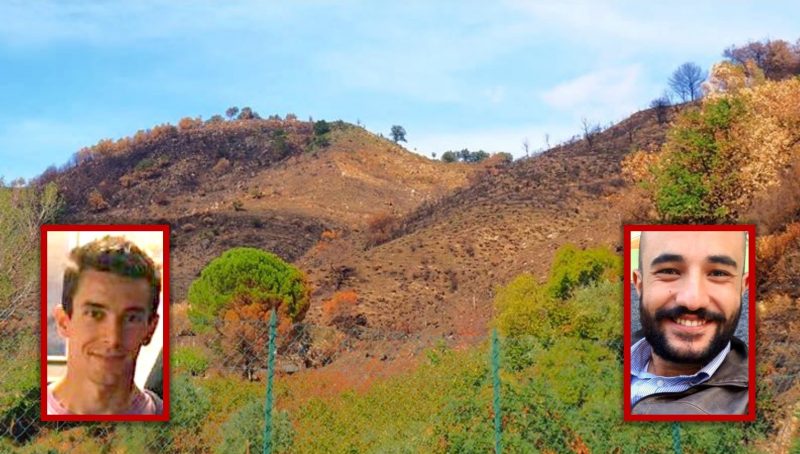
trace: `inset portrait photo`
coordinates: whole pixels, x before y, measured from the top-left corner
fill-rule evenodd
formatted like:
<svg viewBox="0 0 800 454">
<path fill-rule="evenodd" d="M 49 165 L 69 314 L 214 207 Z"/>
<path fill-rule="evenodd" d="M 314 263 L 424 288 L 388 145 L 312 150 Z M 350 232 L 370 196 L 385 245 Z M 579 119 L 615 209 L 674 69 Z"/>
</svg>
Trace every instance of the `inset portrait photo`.
<svg viewBox="0 0 800 454">
<path fill-rule="evenodd" d="M 167 225 L 43 225 L 41 233 L 41 419 L 47 421 L 167 421 L 169 416 L 168 399 L 169 231 Z"/>
<path fill-rule="evenodd" d="M 624 327 L 624 420 L 629 421 L 753 421 L 755 417 L 755 227 L 751 225 L 625 225 L 624 230 L 625 294 Z"/>
</svg>

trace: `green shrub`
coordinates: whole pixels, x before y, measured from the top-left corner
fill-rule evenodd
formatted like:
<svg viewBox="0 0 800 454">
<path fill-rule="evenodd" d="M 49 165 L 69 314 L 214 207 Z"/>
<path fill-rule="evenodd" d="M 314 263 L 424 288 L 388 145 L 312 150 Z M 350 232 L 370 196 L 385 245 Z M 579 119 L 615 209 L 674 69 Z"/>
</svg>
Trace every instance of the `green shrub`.
<svg viewBox="0 0 800 454">
<path fill-rule="evenodd" d="M 40 418 L 40 394 L 38 350 L 33 333 L 28 330 L 20 330 L 15 333 L 6 333 L 4 338 L 0 339 L 0 371 L 2 371 L 2 380 L 0 380 L 0 438 L 9 437 L 13 442 L 23 443 L 35 437 L 38 433 L 41 425 Z"/>
<path fill-rule="evenodd" d="M 220 428 L 223 439 L 222 443 L 217 447 L 216 452 L 223 454 L 254 453 L 262 451 L 263 447 L 265 427 L 265 405 L 263 400 L 257 400 L 249 403 L 232 415 Z M 291 452 L 293 437 L 293 429 L 286 412 L 280 411 L 273 411 L 272 418 L 272 453 Z"/>
<path fill-rule="evenodd" d="M 727 154 L 731 138 L 731 131 L 736 119 L 744 114 L 745 108 L 741 99 L 728 97 L 705 102 L 700 109 L 689 110 L 682 114 L 675 126 L 669 133 L 668 140 L 664 147 L 667 156 L 652 169 L 653 179 L 651 190 L 657 211 L 664 221 L 672 223 L 712 223 L 722 221 L 734 221 L 736 217 L 736 205 L 742 194 L 737 182 L 739 170 L 736 163 Z"/>
<path fill-rule="evenodd" d="M 176 375 L 170 384 L 170 420 L 166 423 L 139 422 L 135 423 L 121 423 L 116 426 L 113 438 L 115 445 L 124 452 L 139 453 L 187 452 L 196 451 L 199 446 L 198 441 L 199 430 L 210 408 L 210 401 L 207 393 L 204 389 L 197 387 L 184 375 Z"/>
<path fill-rule="evenodd" d="M 254 248 L 239 247 L 228 250 L 219 257 L 211 261 L 202 271 L 200 277 L 191 284 L 188 294 L 190 306 L 188 316 L 193 325 L 199 328 L 213 324 L 221 309 L 236 297 L 240 297 L 265 304 L 282 306 L 283 311 L 294 321 L 301 320 L 309 306 L 309 291 L 305 277 L 298 269 L 270 253 Z"/>
<path fill-rule="evenodd" d="M 581 250 L 571 244 L 566 244 L 557 250 L 551 269 L 547 285 L 550 296 L 563 300 L 568 299 L 576 288 L 587 286 L 602 280 L 619 280 L 622 274 L 622 262 L 620 257 L 604 247 Z"/>
<path fill-rule="evenodd" d="M 173 354 L 173 364 L 178 371 L 184 371 L 188 372 L 193 376 L 203 375 L 208 367 L 209 361 L 205 352 L 200 347 L 187 346 L 182 347 L 178 347 Z"/>
</svg>

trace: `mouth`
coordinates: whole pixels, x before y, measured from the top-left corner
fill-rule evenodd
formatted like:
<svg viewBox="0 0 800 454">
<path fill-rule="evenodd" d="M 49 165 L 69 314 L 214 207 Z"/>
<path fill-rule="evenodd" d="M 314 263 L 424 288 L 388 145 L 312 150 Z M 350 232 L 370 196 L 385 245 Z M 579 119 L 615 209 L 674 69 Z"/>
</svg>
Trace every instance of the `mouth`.
<svg viewBox="0 0 800 454">
<path fill-rule="evenodd" d="M 685 333 L 689 333 L 698 334 L 704 331 L 705 328 L 715 323 L 714 321 L 709 320 L 696 317 L 686 316 L 680 316 L 676 318 L 668 318 L 671 325 L 678 331 Z"/>
<path fill-rule="evenodd" d="M 90 355 L 101 361 L 114 363 L 115 362 L 119 362 L 125 359 L 125 355 L 119 354 L 100 354 L 94 353 Z"/>
</svg>

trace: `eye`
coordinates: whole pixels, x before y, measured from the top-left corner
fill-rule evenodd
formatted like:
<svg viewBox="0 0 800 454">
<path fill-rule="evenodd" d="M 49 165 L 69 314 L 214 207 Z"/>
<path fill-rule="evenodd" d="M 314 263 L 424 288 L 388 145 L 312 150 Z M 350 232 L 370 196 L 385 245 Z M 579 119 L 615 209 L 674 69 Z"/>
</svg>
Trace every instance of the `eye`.
<svg viewBox="0 0 800 454">
<path fill-rule="evenodd" d="M 729 277 L 733 276 L 733 274 L 727 271 L 723 270 L 713 270 L 708 274 L 712 277 Z"/>
<path fill-rule="evenodd" d="M 102 320 L 105 314 L 105 312 L 101 310 L 94 308 L 89 308 L 84 311 L 85 316 L 86 315 L 93 320 L 98 321 Z"/>
<path fill-rule="evenodd" d="M 135 313 L 129 313 L 125 318 L 125 322 L 131 324 L 135 324 L 142 323 L 144 320 L 144 314 L 137 312 L 133 312 Z"/>
<path fill-rule="evenodd" d="M 676 275 L 676 276 L 680 274 L 678 270 L 674 268 L 666 268 L 658 270 L 654 273 L 658 274 L 667 275 Z"/>
</svg>

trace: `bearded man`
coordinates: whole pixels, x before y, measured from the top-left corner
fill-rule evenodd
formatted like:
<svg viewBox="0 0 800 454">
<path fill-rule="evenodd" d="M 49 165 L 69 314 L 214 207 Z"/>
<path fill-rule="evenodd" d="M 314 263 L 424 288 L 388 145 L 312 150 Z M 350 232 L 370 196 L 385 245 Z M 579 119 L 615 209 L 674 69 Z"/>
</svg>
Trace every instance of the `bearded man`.
<svg viewBox="0 0 800 454">
<path fill-rule="evenodd" d="M 747 289 L 748 277 L 744 267 L 747 238 L 743 231 L 642 231 L 640 241 L 639 268 L 633 272 L 633 283 L 640 299 L 641 338 L 631 346 L 631 413 L 640 415 L 655 414 L 685 415 L 690 414 L 746 414 L 748 406 L 748 346 L 734 335 L 741 314 L 742 296 Z"/>
</svg>

